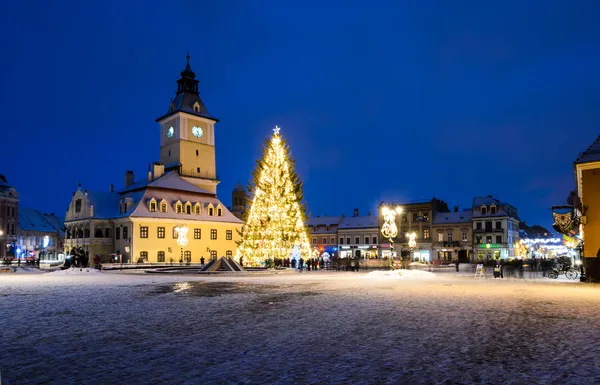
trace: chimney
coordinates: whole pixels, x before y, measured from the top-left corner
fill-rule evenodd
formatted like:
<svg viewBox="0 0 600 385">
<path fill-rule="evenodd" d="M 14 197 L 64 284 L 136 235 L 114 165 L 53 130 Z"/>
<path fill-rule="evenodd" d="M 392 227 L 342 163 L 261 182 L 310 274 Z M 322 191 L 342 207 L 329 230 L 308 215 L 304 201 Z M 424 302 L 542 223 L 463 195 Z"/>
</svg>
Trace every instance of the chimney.
<svg viewBox="0 0 600 385">
<path fill-rule="evenodd" d="M 458 212 L 459 208 L 458 204 L 457 206 L 456 204 L 454 207 L 454 212 Z"/>
<path fill-rule="evenodd" d="M 125 172 L 125 185 L 124 187 L 126 188 L 134 184 L 134 174 L 132 170 L 129 170 Z"/>
<path fill-rule="evenodd" d="M 109 186 L 109 192 L 112 193 L 114 192 L 114 186 L 115 185 L 111 184 Z"/>
<path fill-rule="evenodd" d="M 353 214 L 354 217 L 358 217 L 359 216 L 359 212 L 358 208 L 355 208 Z"/>
<path fill-rule="evenodd" d="M 164 165 L 159 162 L 154 162 L 151 167 L 152 167 L 152 171 L 151 169 L 152 175 L 152 180 L 155 180 L 163 176 L 164 174 Z"/>
</svg>

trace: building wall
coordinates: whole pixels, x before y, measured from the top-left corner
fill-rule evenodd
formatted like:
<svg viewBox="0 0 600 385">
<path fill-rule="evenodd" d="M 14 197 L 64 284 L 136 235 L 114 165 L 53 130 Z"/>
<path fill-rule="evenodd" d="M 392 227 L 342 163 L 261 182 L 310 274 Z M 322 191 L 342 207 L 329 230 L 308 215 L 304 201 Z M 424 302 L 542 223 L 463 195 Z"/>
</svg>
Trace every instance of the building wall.
<svg viewBox="0 0 600 385">
<path fill-rule="evenodd" d="M 458 259 L 460 250 L 465 250 L 469 256 L 472 250 L 473 244 L 472 223 L 470 222 L 458 223 L 434 224 L 433 229 L 432 241 L 433 245 L 433 252 L 432 259 L 440 259 L 440 252 L 444 257 L 444 253 L 448 253 L 445 259 L 454 260 Z M 467 236 L 463 240 L 463 233 Z M 441 233 L 441 241 L 439 235 Z M 451 240 L 449 235 L 449 234 L 451 234 Z"/>
<path fill-rule="evenodd" d="M 585 245 L 584 246 L 584 257 L 596 257 L 600 250 L 600 165 L 598 168 L 582 170 L 581 174 L 582 204 L 587 207 L 585 214 L 587 217 L 587 223 L 583 227 Z"/>
<path fill-rule="evenodd" d="M 377 258 L 380 246 L 379 232 L 379 228 L 360 228 L 358 229 L 338 229 L 337 235 L 337 239 L 339 243 L 338 248 L 339 256 L 342 258 L 346 258 L 350 255 L 355 258 L 357 251 L 360 251 L 360 258 Z M 347 242 L 349 237 L 350 243 Z"/>
<path fill-rule="evenodd" d="M 18 221 L 18 205 L 19 201 L 17 191 L 13 188 L 9 188 L 5 193 L 0 192 L 0 258 L 6 257 L 13 249 L 6 247 L 17 239 L 17 234 L 19 230 Z"/>
<path fill-rule="evenodd" d="M 183 251 L 191 251 L 191 263 L 199 263 L 202 256 L 207 261 L 211 259 L 211 251 L 216 251 L 216 257 L 227 256 L 228 251 L 235 257 L 238 244 L 235 242 L 240 240 L 239 232 L 242 224 L 227 223 L 219 222 L 169 221 L 145 218 L 133 218 L 129 225 L 132 229 L 129 234 L 131 238 L 130 251 L 127 255 L 132 258 L 131 262 L 137 262 L 142 252 L 148 252 L 148 262 L 158 263 L 158 251 L 165 252 L 165 262 L 169 263 L 171 258 L 176 263 L 180 261 L 181 249 L 173 233 L 173 228 L 180 224 L 188 225 L 188 231 L 187 235 L 188 245 L 184 247 Z M 124 254 L 125 241 L 121 240 L 114 245 Z M 141 238 L 141 227 L 148 227 L 148 238 Z M 158 238 L 158 227 L 165 227 L 165 238 Z M 217 240 L 211 239 L 211 233 L 212 229 L 217 230 Z M 200 239 L 194 239 L 195 229 L 200 229 Z M 226 239 L 227 230 L 231 231 L 231 240 Z"/>
</svg>

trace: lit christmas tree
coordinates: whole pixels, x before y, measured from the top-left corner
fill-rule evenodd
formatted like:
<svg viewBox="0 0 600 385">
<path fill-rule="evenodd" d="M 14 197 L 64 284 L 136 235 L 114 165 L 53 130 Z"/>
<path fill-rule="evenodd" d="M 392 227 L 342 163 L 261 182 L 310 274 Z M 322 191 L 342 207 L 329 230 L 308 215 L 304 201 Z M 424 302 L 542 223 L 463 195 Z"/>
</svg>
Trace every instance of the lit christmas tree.
<svg viewBox="0 0 600 385">
<path fill-rule="evenodd" d="M 291 258 L 295 247 L 304 259 L 310 258 L 311 250 L 305 223 L 306 206 L 302 201 L 303 197 L 302 184 L 294 169 L 294 162 L 291 156 L 287 141 L 283 139 L 279 133 L 279 127 L 275 127 L 273 136 L 265 141 L 263 148 L 263 155 L 253 173 L 253 180 L 249 185 L 249 208 L 246 212 L 245 224 L 242 230 L 238 251 L 240 255 L 251 264 L 258 265 L 269 259 L 280 258 Z"/>
</svg>

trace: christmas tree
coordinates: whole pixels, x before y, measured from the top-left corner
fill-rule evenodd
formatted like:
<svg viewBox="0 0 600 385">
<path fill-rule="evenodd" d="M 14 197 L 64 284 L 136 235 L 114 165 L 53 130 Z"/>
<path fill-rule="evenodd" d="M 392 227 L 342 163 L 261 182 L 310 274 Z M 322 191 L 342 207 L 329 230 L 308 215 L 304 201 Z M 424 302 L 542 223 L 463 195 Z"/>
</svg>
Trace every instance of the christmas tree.
<svg viewBox="0 0 600 385">
<path fill-rule="evenodd" d="M 306 213 L 306 204 L 302 202 L 303 197 L 302 184 L 294 168 L 295 163 L 292 159 L 287 141 L 279 135 L 279 127 L 275 127 L 273 136 L 265 141 L 262 158 L 257 162 L 257 166 L 253 172 L 253 178 L 248 187 L 248 207 L 239 245 L 238 252 L 246 260 L 252 264 L 259 265 L 270 259 L 281 258 L 291 258 L 295 246 L 299 251 L 301 256 L 306 259 L 310 257 L 311 251 L 305 224 Z"/>
</svg>

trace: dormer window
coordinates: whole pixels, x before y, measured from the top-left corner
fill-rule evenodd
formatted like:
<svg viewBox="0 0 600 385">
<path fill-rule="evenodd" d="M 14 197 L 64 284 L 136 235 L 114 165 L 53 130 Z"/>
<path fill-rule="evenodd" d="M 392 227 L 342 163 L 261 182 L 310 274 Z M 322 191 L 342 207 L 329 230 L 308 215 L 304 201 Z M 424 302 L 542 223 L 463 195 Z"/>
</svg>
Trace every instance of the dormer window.
<svg viewBox="0 0 600 385">
<path fill-rule="evenodd" d="M 157 203 L 155 199 L 153 198 L 152 198 L 149 203 L 149 211 L 152 212 L 156 212 L 157 210 Z"/>
<path fill-rule="evenodd" d="M 192 207 L 190 202 L 186 202 L 185 207 L 185 213 L 189 215 L 192 214 Z"/>
<path fill-rule="evenodd" d="M 493 204 L 490 208 L 490 214 L 496 214 L 496 209 L 498 208 L 494 205 Z"/>
<path fill-rule="evenodd" d="M 209 216 L 213 216 L 214 215 L 213 212 L 214 209 L 211 207 L 209 209 Z"/>
<path fill-rule="evenodd" d="M 481 213 L 482 215 L 486 215 L 487 213 L 487 208 L 484 204 L 481 208 Z"/>
<path fill-rule="evenodd" d="M 162 212 L 166 213 L 167 211 L 167 202 L 163 199 L 162 201 L 161 199 L 160 206 L 160 212 Z"/>
<path fill-rule="evenodd" d="M 198 102 L 196 101 L 193 106 L 194 113 L 195 112 L 200 112 L 200 106 Z"/>
<path fill-rule="evenodd" d="M 195 215 L 200 215 L 201 211 L 201 208 L 199 203 L 196 203 L 194 207 Z"/>
<path fill-rule="evenodd" d="M 183 207 L 182 202 L 178 200 L 175 204 L 175 210 L 177 214 L 181 214 L 183 211 Z"/>
<path fill-rule="evenodd" d="M 223 209 L 219 208 L 217 210 L 217 216 L 222 216 L 222 210 Z"/>
</svg>

